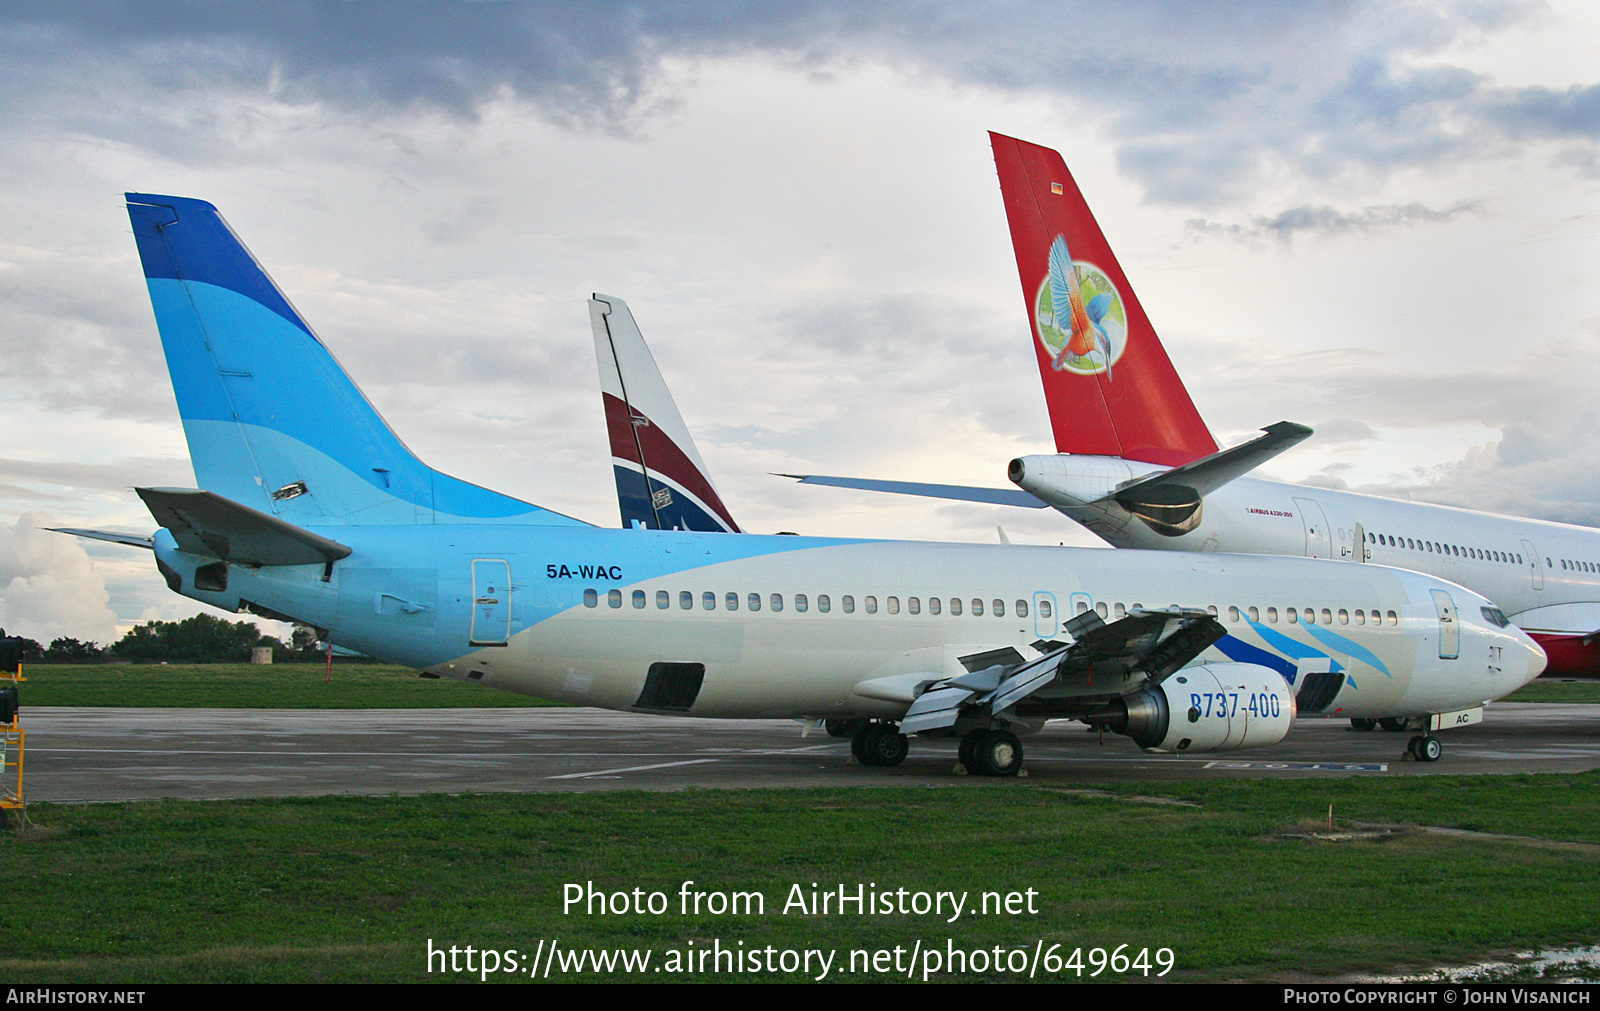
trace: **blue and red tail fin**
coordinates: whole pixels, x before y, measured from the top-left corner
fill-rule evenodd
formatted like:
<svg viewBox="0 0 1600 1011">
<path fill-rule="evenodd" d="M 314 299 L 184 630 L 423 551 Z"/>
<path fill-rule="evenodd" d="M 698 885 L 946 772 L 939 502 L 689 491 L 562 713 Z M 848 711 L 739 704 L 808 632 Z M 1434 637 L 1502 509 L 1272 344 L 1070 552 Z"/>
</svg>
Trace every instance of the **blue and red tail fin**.
<svg viewBox="0 0 1600 1011">
<path fill-rule="evenodd" d="M 516 523 L 578 525 L 582 522 L 454 478 L 425 466 L 403 445 L 209 202 L 194 199 L 129 193 L 127 203 L 199 487 L 295 524 Z"/>
<path fill-rule="evenodd" d="M 1218 446 L 1199 415 L 1064 162 L 1056 151 L 991 132 L 991 139 L 1057 449 L 1063 453 L 1115 456 L 1174 467 L 1218 451 Z"/>
<path fill-rule="evenodd" d="M 722 532 L 740 532 L 715 487 L 625 301 L 596 293 L 590 301 L 590 312 L 620 510 L 624 527 Z"/>
</svg>

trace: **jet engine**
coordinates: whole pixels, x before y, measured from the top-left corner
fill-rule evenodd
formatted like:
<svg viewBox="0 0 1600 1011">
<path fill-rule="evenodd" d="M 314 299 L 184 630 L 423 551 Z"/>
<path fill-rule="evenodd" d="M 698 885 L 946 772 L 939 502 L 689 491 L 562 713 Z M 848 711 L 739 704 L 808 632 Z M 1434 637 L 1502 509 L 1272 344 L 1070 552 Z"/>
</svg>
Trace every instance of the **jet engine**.
<svg viewBox="0 0 1600 1011">
<path fill-rule="evenodd" d="M 1297 712 L 1293 691 L 1278 672 L 1258 665 L 1238 663 L 1219 663 L 1182 668 L 1158 684 L 1122 697 L 1087 719 L 1091 724 L 1132 738 L 1140 747 L 1157 752 L 1207 752 L 1276 745 L 1286 736 Z"/>
</svg>

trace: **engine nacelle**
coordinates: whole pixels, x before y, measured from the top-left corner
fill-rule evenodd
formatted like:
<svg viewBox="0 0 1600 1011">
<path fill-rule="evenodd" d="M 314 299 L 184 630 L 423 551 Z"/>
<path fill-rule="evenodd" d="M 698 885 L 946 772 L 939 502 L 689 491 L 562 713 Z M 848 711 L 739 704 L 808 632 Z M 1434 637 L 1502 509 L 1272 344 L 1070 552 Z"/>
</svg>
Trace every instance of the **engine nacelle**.
<svg viewBox="0 0 1600 1011">
<path fill-rule="evenodd" d="M 1277 744 L 1286 736 L 1297 712 L 1293 690 L 1276 671 L 1258 665 L 1238 663 L 1219 663 L 1183 668 L 1156 687 L 1143 689 L 1117 700 L 1112 711 L 1094 720 L 1112 731 L 1132 737 L 1139 746 L 1156 752 L 1203 752 L 1231 750 Z"/>
</svg>

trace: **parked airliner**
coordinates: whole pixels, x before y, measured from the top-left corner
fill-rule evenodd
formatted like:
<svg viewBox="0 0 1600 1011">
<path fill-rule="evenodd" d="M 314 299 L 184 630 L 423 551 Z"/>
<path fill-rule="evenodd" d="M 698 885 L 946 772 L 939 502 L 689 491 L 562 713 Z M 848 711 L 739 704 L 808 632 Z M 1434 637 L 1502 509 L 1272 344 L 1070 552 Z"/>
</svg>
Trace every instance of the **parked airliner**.
<svg viewBox="0 0 1600 1011">
<path fill-rule="evenodd" d="M 1542 670 L 1544 654 L 1482 597 L 1438 578 L 1386 567 L 1256 556 L 945 544 L 654 530 L 608 530 L 442 474 L 409 453 L 209 203 L 180 197 L 128 194 L 129 210 L 199 489 L 137 488 L 159 526 L 150 541 L 158 568 L 173 591 L 214 606 L 313 625 L 330 642 L 443 677 L 623 711 L 735 718 L 859 719 L 851 749 L 864 765 L 894 765 L 906 756 L 908 734 L 961 734 L 961 760 L 976 774 L 1014 775 L 1023 759 L 1019 737 L 1055 717 L 1077 718 L 1156 750 L 1200 752 L 1276 743 L 1299 711 L 1375 716 L 1401 711 L 1432 714 L 1411 748 L 1424 761 L 1439 757 L 1437 730 L 1478 720 L 1482 705 L 1517 688 Z M 1286 663 L 1300 676 L 1293 689 L 1279 672 Z"/>
<path fill-rule="evenodd" d="M 1241 476 L 1312 434 L 1309 427 L 1280 421 L 1249 442 L 1222 451 L 1209 432 L 1059 153 L 1000 134 L 990 134 L 1058 454 L 1013 459 L 1007 473 L 1018 488 L 987 488 L 795 475 L 810 483 L 1028 507 L 1052 506 L 1118 547 L 1303 556 L 1399 566 L 1457 582 L 1495 601 L 1547 651 L 1550 675 L 1600 676 L 1600 529 L 1248 478 Z"/>
</svg>

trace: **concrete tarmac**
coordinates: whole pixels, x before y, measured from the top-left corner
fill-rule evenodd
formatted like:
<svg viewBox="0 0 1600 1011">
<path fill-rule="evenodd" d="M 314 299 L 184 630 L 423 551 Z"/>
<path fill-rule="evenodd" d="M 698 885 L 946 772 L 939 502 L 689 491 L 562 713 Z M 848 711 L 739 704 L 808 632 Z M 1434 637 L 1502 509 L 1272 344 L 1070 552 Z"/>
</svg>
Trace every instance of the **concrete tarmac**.
<svg viewBox="0 0 1600 1011">
<path fill-rule="evenodd" d="M 590 709 L 380 710 L 357 711 L 28 707 L 22 714 L 28 737 L 24 786 L 28 801 L 85 802 L 171 798 L 198 799 L 355 794 L 538 792 L 638 789 L 993 785 L 995 781 L 955 774 L 957 741 L 913 739 L 907 762 L 892 769 L 863 768 L 850 762 L 848 741 L 817 734 L 803 738 L 799 723 L 777 720 L 729 721 L 637 715 Z M 1445 756 L 1431 765 L 1402 759 L 1410 733 L 1353 732 L 1346 721 L 1302 720 L 1278 747 L 1199 755 L 1156 755 L 1143 752 L 1125 738 L 1090 734 L 1081 724 L 1058 721 L 1024 740 L 1026 773 L 1034 784 L 1191 780 L 1230 777 L 1356 776 L 1576 772 L 1600 767 L 1600 705 L 1502 703 L 1489 706 L 1484 724 L 1441 733 Z"/>
</svg>

